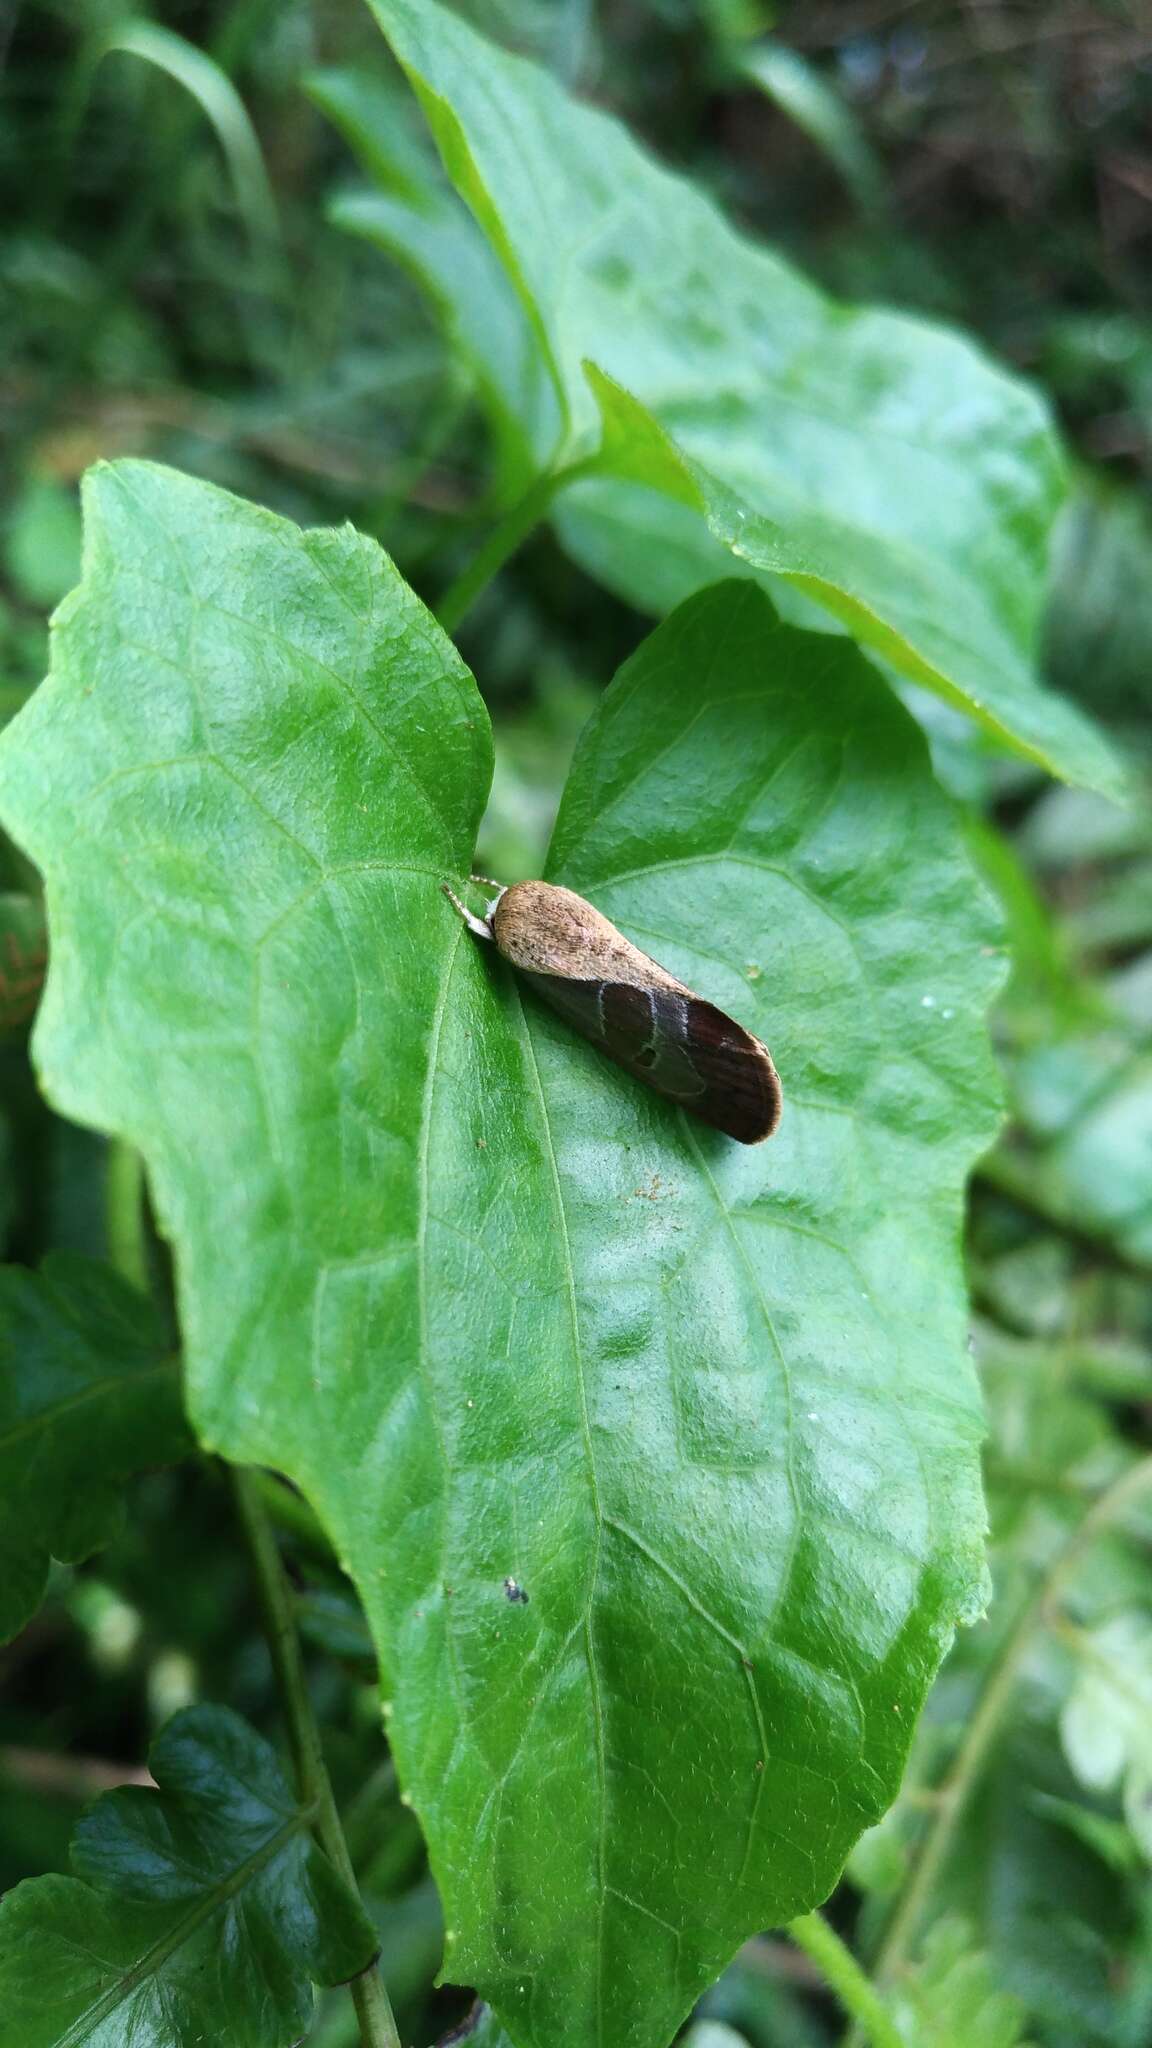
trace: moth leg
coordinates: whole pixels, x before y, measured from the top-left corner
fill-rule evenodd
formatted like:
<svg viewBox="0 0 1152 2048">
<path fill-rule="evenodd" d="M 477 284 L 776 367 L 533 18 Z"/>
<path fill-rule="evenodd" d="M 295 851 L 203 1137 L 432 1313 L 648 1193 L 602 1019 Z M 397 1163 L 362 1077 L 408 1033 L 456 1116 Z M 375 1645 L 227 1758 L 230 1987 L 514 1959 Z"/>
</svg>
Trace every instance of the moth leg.
<svg viewBox="0 0 1152 2048">
<path fill-rule="evenodd" d="M 448 884 L 444 882 L 441 889 L 469 929 L 476 935 L 490 941 L 493 936 L 490 926 L 486 919 L 479 918 L 472 913 L 457 896 Z"/>
</svg>

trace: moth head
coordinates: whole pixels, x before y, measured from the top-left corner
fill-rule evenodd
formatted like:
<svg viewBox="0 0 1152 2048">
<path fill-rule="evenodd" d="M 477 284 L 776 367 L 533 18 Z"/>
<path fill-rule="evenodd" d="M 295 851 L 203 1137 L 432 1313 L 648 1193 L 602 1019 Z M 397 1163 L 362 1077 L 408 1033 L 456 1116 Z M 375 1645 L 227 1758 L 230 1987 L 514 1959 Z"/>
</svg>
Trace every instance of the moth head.
<svg viewBox="0 0 1152 2048">
<path fill-rule="evenodd" d="M 447 882 L 441 884 L 442 890 L 469 929 L 477 936 L 495 942 L 494 918 L 497 906 L 506 891 L 503 886 L 486 877 L 470 876 L 470 883 L 487 883 L 497 890 L 497 894 L 488 905 L 482 917 L 469 910 Z"/>
</svg>

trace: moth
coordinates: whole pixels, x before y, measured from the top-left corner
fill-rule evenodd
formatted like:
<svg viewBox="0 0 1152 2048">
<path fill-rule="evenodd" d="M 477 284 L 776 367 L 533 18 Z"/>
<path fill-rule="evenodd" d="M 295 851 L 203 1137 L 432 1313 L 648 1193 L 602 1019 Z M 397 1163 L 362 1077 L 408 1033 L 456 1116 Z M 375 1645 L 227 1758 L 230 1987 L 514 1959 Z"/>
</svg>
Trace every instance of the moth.
<svg viewBox="0 0 1152 2048">
<path fill-rule="evenodd" d="M 495 944 L 498 951 L 568 1023 L 633 1076 L 735 1140 L 752 1145 L 770 1137 L 780 1122 L 782 1087 L 767 1047 L 730 1016 L 692 991 L 634 945 L 597 909 L 572 890 L 540 881 L 526 881 L 506 887 L 474 875 L 499 891 L 482 918 L 472 913 L 445 883 L 444 891 L 472 933 Z"/>
</svg>

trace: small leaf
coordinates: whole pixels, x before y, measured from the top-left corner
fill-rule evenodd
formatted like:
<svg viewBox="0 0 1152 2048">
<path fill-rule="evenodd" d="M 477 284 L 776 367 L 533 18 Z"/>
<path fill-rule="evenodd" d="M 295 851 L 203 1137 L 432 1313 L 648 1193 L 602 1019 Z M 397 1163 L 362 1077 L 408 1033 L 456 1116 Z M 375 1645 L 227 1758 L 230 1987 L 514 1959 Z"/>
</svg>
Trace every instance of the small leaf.
<svg viewBox="0 0 1152 2048">
<path fill-rule="evenodd" d="M 86 578 L 56 627 L 52 676 L 0 745 L 4 814 L 46 873 L 54 953 L 35 1046 L 47 1087 L 72 1114 L 129 1137 L 141 1151 L 178 1266 L 192 1410 L 206 1442 L 289 1474 L 316 1508 L 361 1596 L 378 1651 L 396 1767 L 421 1817 L 446 1909 L 446 1974 L 479 1989 L 520 2044 L 659 2048 L 745 1936 L 826 1896 L 854 1838 L 892 1800 L 923 1696 L 954 1628 L 984 1602 L 978 1394 L 968 1354 L 959 1240 L 964 1176 L 997 1127 L 997 1088 L 981 1014 L 1000 973 L 991 918 L 916 726 L 848 640 L 783 628 L 756 585 L 728 582 L 689 602 L 638 651 L 604 698 L 579 745 L 548 865 L 670 969 L 771 1044 L 785 1083 L 785 1121 L 769 1145 L 742 1149 L 682 1117 L 551 1017 L 460 924 L 439 886 L 468 872 L 492 758 L 484 709 L 456 653 L 377 548 L 351 533 L 307 533 L 207 486 L 131 462 L 89 479 Z"/>
<path fill-rule="evenodd" d="M 549 463 L 561 434 L 561 413 L 546 357 L 500 261 L 447 181 L 425 136 L 423 149 L 415 146 L 405 123 L 412 102 L 397 107 L 397 91 L 366 70 L 349 68 L 314 73 L 306 84 L 311 97 L 346 138 L 379 189 L 338 192 L 328 211 L 334 224 L 381 247 L 415 276 L 438 310 L 455 353 L 470 372 L 497 442 L 496 500 L 517 498 Z"/>
<path fill-rule="evenodd" d="M 3 542 L 4 567 L 10 583 L 29 604 L 49 609 L 64 595 L 78 578 L 80 559 L 80 517 L 75 491 L 46 476 L 28 476 L 14 497 L 7 518 Z"/>
<path fill-rule="evenodd" d="M 940 1921 L 926 1937 L 920 1962 L 894 1999 L 894 2014 L 907 2048 L 1028 2048 L 1024 2040 L 1025 2008 L 1017 1997 L 996 1985 L 989 1956 L 973 1946 L 972 1930 L 957 1918 Z"/>
<path fill-rule="evenodd" d="M 371 1964 L 377 1940 L 363 1909 L 310 1836 L 310 1816 L 297 1805 L 271 1748 L 240 1718 L 225 1708 L 195 1707 L 175 1716 L 154 1744 L 149 1761 L 158 1789 L 127 1788 L 105 1795 L 81 1820 L 72 1839 L 73 1877 L 45 1877 L 16 1886 L 0 1904 L 0 2048 L 148 2048 L 199 2048 L 207 2041 L 231 2048 L 288 2048 L 308 2026 L 314 2006 L 310 1985 L 342 1983 Z"/>
<path fill-rule="evenodd" d="M 1047 1214 L 1110 1240 L 1134 1263 L 1152 1269 L 1152 1042 L 1143 1023 L 1134 1032 L 1112 1029 L 1042 1044 L 1018 1063 L 1013 1079 L 1022 1119 L 1038 1139 L 1035 1147 L 1015 1146 L 1010 1156 L 1025 1186 L 1035 1186 Z"/>
<path fill-rule="evenodd" d="M 1109 744 L 1081 712 L 1042 688 L 1034 662 L 1049 531 L 1065 485 L 1063 459 L 1040 398 L 947 330 L 882 310 L 839 308 L 777 256 L 737 234 L 693 185 L 663 170 L 607 115 L 575 102 L 541 69 L 505 53 L 433 0 L 372 0 L 373 9 L 420 98 L 449 174 L 507 268 L 547 353 L 566 414 L 566 458 L 583 463 L 602 445 L 599 468 L 630 485 L 629 512 L 643 516 L 635 485 L 693 508 L 715 538 L 756 571 L 788 579 L 896 665 L 1055 772 L 1116 792 L 1124 781 Z M 585 530 L 606 490 L 580 507 Z"/>
<path fill-rule="evenodd" d="M 193 43 L 163 25 L 148 20 L 125 18 L 97 41 L 92 62 L 116 53 L 132 55 L 164 72 L 191 96 L 214 130 L 227 163 L 239 211 L 244 218 L 254 245 L 279 237 L 277 206 L 257 135 L 242 100 L 226 70 Z"/>
<path fill-rule="evenodd" d="M 835 166 L 862 212 L 873 215 L 883 210 L 885 196 L 883 171 L 858 121 L 844 98 L 816 67 L 796 51 L 779 42 L 766 41 L 741 55 L 739 69 L 808 136 Z"/>
<path fill-rule="evenodd" d="M 191 1449 L 181 1407 L 178 1364 L 147 1303 L 107 1267 L 74 1254 L 53 1254 L 35 1274 L 17 1266 L 0 1269 L 0 1641 L 22 1629 L 41 1599 L 50 1557 L 76 1563 L 110 1540 L 121 1523 L 125 1480 L 140 1469 L 177 1460 Z"/>
<path fill-rule="evenodd" d="M 348 141 L 379 188 L 406 200 L 417 211 L 428 208 L 430 187 L 435 183 L 435 169 L 427 147 L 421 147 L 412 132 L 411 102 L 405 99 L 402 87 L 394 78 L 352 65 L 315 70 L 303 80 L 307 94 Z"/>
<path fill-rule="evenodd" d="M 1142 1612 L 1117 1613 L 1096 1629 L 1077 1631 L 1074 1639 L 1078 1664 L 1076 1682 L 1062 1710 L 1060 1728 L 1065 1755 L 1081 1784 L 1095 1792 L 1113 1791 L 1123 1773 L 1134 1772 L 1145 1780 L 1152 1776 L 1152 1617 Z"/>
<path fill-rule="evenodd" d="M 499 501 L 517 496 L 548 461 L 560 430 L 555 391 L 536 341 L 496 259 L 453 192 L 430 184 L 425 203 L 418 208 L 402 197 L 384 193 L 350 191 L 336 195 L 328 211 L 334 224 L 383 248 L 413 274 L 436 303 L 454 348 L 473 371 L 478 395 L 494 431 L 499 453 L 496 496 Z"/>
</svg>

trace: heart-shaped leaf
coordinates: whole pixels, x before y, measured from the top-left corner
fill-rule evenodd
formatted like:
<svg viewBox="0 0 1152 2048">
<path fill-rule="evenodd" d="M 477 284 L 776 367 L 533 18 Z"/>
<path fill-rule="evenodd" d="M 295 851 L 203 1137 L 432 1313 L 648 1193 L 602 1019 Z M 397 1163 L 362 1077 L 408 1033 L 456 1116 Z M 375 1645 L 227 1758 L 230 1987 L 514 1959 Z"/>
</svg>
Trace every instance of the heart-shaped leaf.
<svg viewBox="0 0 1152 2048">
<path fill-rule="evenodd" d="M 295 1801 L 272 1750 L 245 1722 L 225 1708 L 197 1707 L 176 1716 L 154 1743 L 149 1761 L 158 1790 L 130 1787 L 106 1795 L 81 1819 L 71 1843 L 75 1877 L 43 1877 L 15 1887 L 0 1905 L 0 2048 L 197 2048 L 209 2041 L 235 2048 L 289 2048 L 308 2025 L 313 2011 L 311 1984 L 342 1983 L 369 1966 L 378 1944 L 367 1915 L 310 1836 L 310 1816 Z"/>
<path fill-rule="evenodd" d="M 1039 397 L 948 330 L 882 310 L 839 308 L 777 256 L 736 233 L 693 184 L 660 168 L 613 119 L 573 101 L 543 69 L 500 50 L 437 0 L 370 0 L 421 100 L 450 176 L 475 213 L 521 295 L 554 376 L 566 419 L 562 463 L 585 460 L 603 441 L 600 481 L 581 483 L 580 533 L 604 514 L 614 534 L 623 522 L 615 497 L 623 479 L 627 519 L 635 525 L 655 505 L 661 546 L 667 500 L 686 502 L 711 536 L 753 568 L 794 583 L 912 677 L 962 705 L 991 730 L 1055 772 L 1116 792 L 1122 776 L 1107 742 L 1076 708 L 1042 688 L 1033 661 L 1050 525 L 1064 488 L 1062 457 Z M 652 547 L 623 550 L 615 581 L 651 561 Z M 628 460 L 621 460 L 620 412 L 627 412 Z M 593 548 L 602 567 L 609 543 Z"/>
<path fill-rule="evenodd" d="M 182 1415 L 177 1361 L 147 1302 L 106 1267 L 78 1256 L 55 1254 L 35 1274 L 18 1267 L 0 1269 L 0 1642 L 22 1629 L 42 1597 L 50 1557 L 78 1562 L 113 1537 L 122 1519 L 124 1481 L 133 1472 L 185 1456 L 192 1446 Z"/>
<path fill-rule="evenodd" d="M 125 463 L 89 480 L 86 581 L 58 620 L 52 676 L 0 747 L 4 815 L 46 873 L 54 954 L 36 1045 L 46 1087 L 68 1113 L 129 1135 L 147 1157 L 158 1210 L 177 1250 L 193 1417 L 209 1445 L 289 1472 L 318 1509 L 360 1590 L 378 1647 L 396 1762 L 424 1823 L 446 1908 L 448 1975 L 482 1990 L 518 2042 L 659 2046 L 744 1935 L 822 1898 L 856 1835 L 893 1797 L 916 1714 L 952 1628 L 982 1600 L 977 1391 L 967 1356 L 958 1243 L 963 1175 L 996 1126 L 996 1092 L 981 1012 L 999 971 L 987 910 L 916 726 L 848 641 L 783 628 L 754 584 L 719 585 L 673 614 L 617 678 L 578 748 L 548 871 L 589 894 L 636 940 L 770 1041 L 785 1082 L 785 1121 L 770 1145 L 746 1150 L 684 1119 L 544 1013 L 454 915 L 438 884 L 466 874 L 491 766 L 485 711 L 456 654 L 375 546 L 349 532 L 307 534 L 203 484 Z"/>
</svg>

